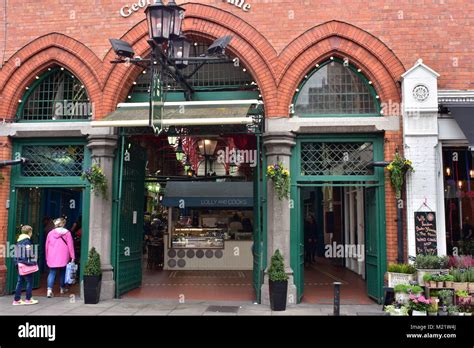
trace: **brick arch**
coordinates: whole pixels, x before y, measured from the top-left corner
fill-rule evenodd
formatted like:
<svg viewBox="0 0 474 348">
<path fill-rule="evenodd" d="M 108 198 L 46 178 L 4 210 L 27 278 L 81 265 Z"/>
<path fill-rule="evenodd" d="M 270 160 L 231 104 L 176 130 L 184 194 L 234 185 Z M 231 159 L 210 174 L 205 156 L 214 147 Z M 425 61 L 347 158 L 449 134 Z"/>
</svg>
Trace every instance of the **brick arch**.
<svg viewBox="0 0 474 348">
<path fill-rule="evenodd" d="M 2 99 L 4 102 L 0 104 L 0 114 L 13 118 L 15 116 L 18 106 L 18 100 L 21 99 L 27 86 L 31 85 L 36 76 L 42 73 L 48 68 L 55 65 L 63 66 L 76 76 L 84 85 L 88 95 L 96 110 L 101 108 L 101 89 L 102 83 L 98 73 L 102 64 L 100 60 L 84 45 L 73 39 L 61 34 L 53 33 L 39 38 L 26 45 L 13 56 L 9 60 L 3 69 L 5 71 L 0 82 L 0 91 Z"/>
<path fill-rule="evenodd" d="M 182 5 L 186 10 L 186 16 L 182 26 L 185 34 L 212 40 L 225 35 L 233 35 L 233 39 L 227 50 L 240 59 L 247 68 L 259 86 L 263 98 L 268 106 L 266 111 L 269 112 L 268 107 L 277 107 L 277 91 L 274 76 L 278 58 L 274 49 L 263 35 L 241 18 L 229 12 L 207 5 L 192 3 L 187 3 Z M 141 69 L 126 67 L 122 65 L 116 66 L 109 65 L 106 69 L 106 78 L 104 88 L 104 111 L 109 112 L 115 109 L 117 104 L 125 98 L 135 79 Z M 138 55 L 145 56 L 150 50 L 147 42 L 148 36 L 148 28 L 144 19 L 125 34 L 122 39 L 130 43 Z M 114 53 L 110 51 L 105 57 L 106 64 L 114 58 Z"/>
<path fill-rule="evenodd" d="M 405 70 L 400 61 L 390 49 L 372 35 L 356 27 L 346 23 L 337 21 L 331 21 L 310 29 L 292 42 L 283 50 L 280 56 L 280 62 L 281 72 L 277 79 L 280 104 L 279 109 L 280 115 L 287 115 L 294 93 L 306 74 L 314 68 L 316 63 L 320 63 L 328 59 L 332 56 L 342 58 L 348 57 L 352 65 L 362 69 L 363 74 L 372 81 L 375 89 L 380 97 L 381 102 L 401 102 L 400 90 L 397 82 Z"/>
</svg>

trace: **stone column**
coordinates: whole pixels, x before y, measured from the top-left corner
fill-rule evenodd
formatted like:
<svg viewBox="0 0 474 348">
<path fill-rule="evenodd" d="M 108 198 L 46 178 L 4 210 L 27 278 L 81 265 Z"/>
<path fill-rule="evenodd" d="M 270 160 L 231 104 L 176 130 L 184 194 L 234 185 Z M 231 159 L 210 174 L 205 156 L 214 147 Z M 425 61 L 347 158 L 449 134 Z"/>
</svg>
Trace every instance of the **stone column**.
<svg viewBox="0 0 474 348">
<path fill-rule="evenodd" d="M 113 168 L 115 152 L 117 145 L 117 141 L 118 137 L 113 135 L 91 135 L 88 139 L 88 147 L 91 152 L 92 162 L 100 165 L 107 179 L 108 184 L 107 199 L 105 199 L 100 195 L 91 194 L 90 205 L 89 240 L 89 249 L 95 247 L 101 258 L 102 276 L 101 294 L 99 299 L 104 300 L 115 298 L 115 283 L 113 275 L 113 268 L 111 264 L 112 232 L 112 198 Z"/>
<path fill-rule="evenodd" d="M 270 265 L 271 256 L 274 254 L 275 250 L 279 249 L 283 256 L 285 261 L 285 270 L 289 277 L 288 282 L 288 288 L 287 305 L 294 305 L 297 301 L 297 293 L 293 278 L 293 271 L 290 266 L 290 203 L 289 199 L 280 200 L 274 191 L 271 181 L 267 181 L 267 188 L 267 265 Z M 278 162 L 282 162 L 285 168 L 290 168 L 290 161 L 292 148 L 295 144 L 295 134 L 288 132 L 274 132 L 263 135 L 266 156 L 268 165 Z M 267 272 L 268 268 L 265 270 L 264 283 L 261 289 L 261 298 L 262 304 L 270 304 L 269 295 L 269 280 Z"/>
</svg>

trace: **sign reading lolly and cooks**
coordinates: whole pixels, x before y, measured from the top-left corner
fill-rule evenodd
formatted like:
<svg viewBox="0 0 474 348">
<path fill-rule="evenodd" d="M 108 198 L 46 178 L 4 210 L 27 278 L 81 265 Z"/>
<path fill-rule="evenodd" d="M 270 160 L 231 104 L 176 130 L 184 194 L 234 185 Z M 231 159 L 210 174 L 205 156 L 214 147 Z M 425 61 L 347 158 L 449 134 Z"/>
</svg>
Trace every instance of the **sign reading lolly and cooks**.
<svg viewBox="0 0 474 348">
<path fill-rule="evenodd" d="M 435 212 L 415 212 L 415 232 L 416 254 L 437 254 L 437 242 L 436 221 L 436 217 Z"/>
<path fill-rule="evenodd" d="M 129 17 L 133 14 L 139 11 L 145 9 L 149 5 L 150 5 L 156 2 L 153 0 L 139 0 L 134 3 L 124 5 L 119 11 L 120 15 L 125 18 Z M 249 12 L 251 8 L 251 4 L 243 0 L 220 0 L 223 2 L 241 9 L 241 10 L 245 12 Z"/>
</svg>

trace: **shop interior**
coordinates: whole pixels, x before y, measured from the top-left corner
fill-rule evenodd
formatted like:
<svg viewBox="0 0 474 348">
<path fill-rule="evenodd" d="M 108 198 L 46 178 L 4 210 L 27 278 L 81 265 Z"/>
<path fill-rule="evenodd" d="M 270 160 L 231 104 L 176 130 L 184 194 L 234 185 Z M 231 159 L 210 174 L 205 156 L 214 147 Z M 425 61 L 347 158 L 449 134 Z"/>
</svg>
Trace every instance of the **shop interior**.
<svg viewBox="0 0 474 348">
<path fill-rule="evenodd" d="M 443 147 L 444 187 L 445 217 L 446 225 L 447 251 L 450 256 L 455 252 L 459 255 L 474 255 L 474 249 L 474 170 L 472 152 L 466 147 Z"/>
<path fill-rule="evenodd" d="M 144 208 L 142 286 L 122 296 L 132 298 L 177 298 L 177 293 L 186 293 L 187 298 L 200 299 L 253 300 L 255 296 L 252 281 L 253 258 L 252 251 L 254 220 L 253 182 L 256 174 L 256 140 L 254 135 L 239 134 L 231 136 L 165 136 L 143 135 L 135 137 L 146 150 L 148 158 L 146 171 Z"/>
<path fill-rule="evenodd" d="M 355 186 L 351 187 L 321 186 L 323 187 L 306 187 L 301 190 L 301 197 L 303 202 L 302 221 L 302 231 L 304 243 L 304 291 L 302 301 L 307 303 L 332 304 L 334 291 L 333 282 L 342 282 L 344 290 L 341 295 L 341 304 L 369 304 L 374 302 L 367 296 L 365 276 L 365 250 L 363 250 L 365 233 L 365 221 L 364 188 Z"/>
<path fill-rule="evenodd" d="M 53 219 L 60 217 L 66 218 L 67 223 L 65 227 L 71 232 L 74 242 L 75 257 L 75 262 L 78 266 L 78 270 L 76 276 L 76 283 L 69 286 L 70 293 L 79 294 L 79 275 L 81 264 L 82 214 L 82 205 L 83 189 L 77 188 L 47 188 L 25 187 L 23 188 L 17 188 L 17 201 L 15 222 L 16 230 L 16 239 L 20 233 L 21 227 L 28 224 L 33 228 L 32 243 L 38 246 L 37 252 L 39 272 L 35 273 L 34 280 L 34 295 L 41 296 L 46 296 L 46 281 L 49 271 L 46 261 L 45 252 L 45 246 L 47 234 L 54 229 Z M 59 281 L 57 276 L 53 290 L 54 295 L 59 297 Z"/>
</svg>

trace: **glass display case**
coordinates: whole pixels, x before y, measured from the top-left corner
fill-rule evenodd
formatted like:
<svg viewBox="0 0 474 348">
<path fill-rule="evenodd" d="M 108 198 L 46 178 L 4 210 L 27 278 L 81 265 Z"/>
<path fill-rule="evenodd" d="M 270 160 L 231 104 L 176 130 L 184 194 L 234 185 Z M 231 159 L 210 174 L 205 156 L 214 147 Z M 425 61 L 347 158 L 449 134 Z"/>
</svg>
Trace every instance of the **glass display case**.
<svg viewBox="0 0 474 348">
<path fill-rule="evenodd" d="M 174 229 L 173 234 L 171 240 L 171 248 L 190 248 L 197 249 L 201 248 L 210 249 L 220 249 L 224 248 L 224 229 L 220 228 L 184 228 L 178 227 Z"/>
</svg>

